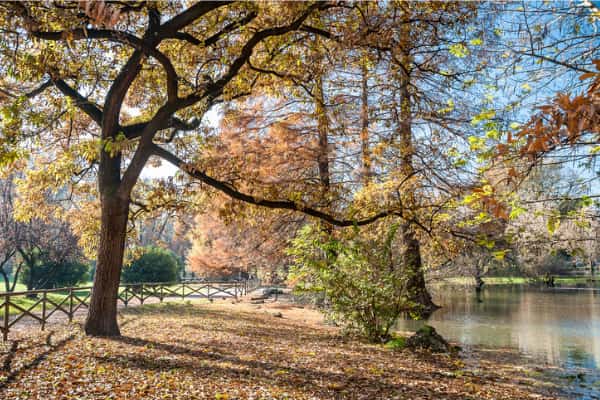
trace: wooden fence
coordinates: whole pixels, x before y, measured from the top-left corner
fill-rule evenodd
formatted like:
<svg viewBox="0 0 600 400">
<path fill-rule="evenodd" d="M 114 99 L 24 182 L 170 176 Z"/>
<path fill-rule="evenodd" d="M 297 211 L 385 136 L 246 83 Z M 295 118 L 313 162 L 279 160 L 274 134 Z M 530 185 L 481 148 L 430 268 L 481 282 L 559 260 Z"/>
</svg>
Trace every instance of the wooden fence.
<svg viewBox="0 0 600 400">
<path fill-rule="evenodd" d="M 64 314 L 71 322 L 76 312 L 82 308 L 88 308 L 92 289 L 91 287 L 76 287 L 0 293 L 0 315 L 2 315 L 2 322 L 0 328 L 4 341 L 8 340 L 8 333 L 13 326 L 27 317 L 40 324 L 43 331 L 49 318 L 56 314 Z M 117 299 L 126 307 L 134 302 L 142 304 L 148 299 L 155 298 L 162 302 L 165 298 L 185 299 L 189 297 L 211 299 L 220 298 L 237 298 L 245 295 L 260 285 L 259 280 L 246 280 L 242 281 L 187 281 L 175 283 L 153 283 L 125 284 L 120 286 Z M 22 299 L 30 299 L 27 305 L 23 305 Z"/>
</svg>

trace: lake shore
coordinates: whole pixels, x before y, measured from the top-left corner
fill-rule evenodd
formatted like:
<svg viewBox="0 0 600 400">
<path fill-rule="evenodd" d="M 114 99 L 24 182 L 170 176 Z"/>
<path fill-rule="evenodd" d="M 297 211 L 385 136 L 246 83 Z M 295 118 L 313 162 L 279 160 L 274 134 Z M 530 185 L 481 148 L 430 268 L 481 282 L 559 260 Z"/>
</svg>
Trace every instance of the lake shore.
<svg viewBox="0 0 600 400">
<path fill-rule="evenodd" d="M 118 398 L 123 399 L 332 399 L 425 399 L 430 398 L 461 399 L 549 399 L 562 398 L 555 385 L 534 374 L 528 375 L 508 357 L 504 358 L 482 352 L 471 353 L 469 360 L 459 357 L 404 350 L 398 351 L 342 337 L 338 328 L 323 325 L 323 315 L 313 309 L 287 303 L 268 301 L 262 304 L 229 301 L 155 304 L 121 310 L 122 337 L 117 339 L 85 337 L 78 324 L 55 326 L 45 332 L 34 330 L 23 332 L 2 347 L 0 363 L 5 367 L 0 374 L 0 397 L 15 399 L 67 398 L 88 399 Z M 476 367 L 468 364 L 473 356 L 478 360 Z"/>
<path fill-rule="evenodd" d="M 487 286 L 512 285 L 528 285 L 545 286 L 541 277 L 537 278 L 522 277 L 516 276 L 505 276 L 503 277 L 483 277 L 484 285 Z M 556 287 L 596 287 L 600 288 L 600 277 L 596 277 L 594 281 L 590 281 L 590 278 L 584 277 L 566 277 L 556 276 L 554 282 Z M 461 286 L 474 287 L 476 284 L 474 277 L 448 277 L 444 278 L 431 278 L 428 283 L 431 287 L 446 286 Z"/>
</svg>

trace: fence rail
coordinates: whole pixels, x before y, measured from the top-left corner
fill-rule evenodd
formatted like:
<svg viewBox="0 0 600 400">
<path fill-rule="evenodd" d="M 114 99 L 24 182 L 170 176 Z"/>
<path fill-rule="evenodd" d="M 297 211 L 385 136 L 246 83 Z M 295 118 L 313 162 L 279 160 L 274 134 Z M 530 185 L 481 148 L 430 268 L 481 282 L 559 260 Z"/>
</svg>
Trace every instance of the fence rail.
<svg viewBox="0 0 600 400">
<path fill-rule="evenodd" d="M 0 329 L 4 342 L 8 339 L 9 330 L 26 317 L 38 322 L 43 330 L 49 318 L 56 314 L 65 314 L 70 322 L 78 310 L 89 307 L 89 301 L 92 291 L 92 286 L 86 287 L 75 287 L 0 293 L 0 314 L 2 318 Z M 211 300 L 217 298 L 238 298 L 245 295 L 259 286 L 261 281 L 255 280 L 231 281 L 205 281 L 201 280 L 193 281 L 188 280 L 183 282 L 169 283 L 145 283 L 120 285 L 117 298 L 125 307 L 136 301 L 143 305 L 147 299 L 156 298 L 161 302 L 167 298 L 174 298 L 183 300 L 188 297 L 203 298 Z M 26 304 L 23 299 L 30 299 Z"/>
</svg>

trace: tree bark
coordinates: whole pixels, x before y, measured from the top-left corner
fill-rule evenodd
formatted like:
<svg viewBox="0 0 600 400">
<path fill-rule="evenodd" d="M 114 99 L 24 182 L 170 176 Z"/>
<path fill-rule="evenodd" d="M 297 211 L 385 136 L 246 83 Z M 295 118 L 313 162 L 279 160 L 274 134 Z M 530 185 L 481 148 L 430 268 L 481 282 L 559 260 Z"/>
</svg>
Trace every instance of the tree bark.
<svg viewBox="0 0 600 400">
<path fill-rule="evenodd" d="M 318 166 L 320 182 L 326 197 L 330 189 L 329 153 L 329 143 L 328 139 L 329 125 L 325 103 L 322 76 L 319 72 L 316 79 L 314 99 L 315 97 L 315 112 L 317 117 L 319 141 L 318 142 L 319 146 L 318 161 Z"/>
<path fill-rule="evenodd" d="M 9 292 L 10 290 L 10 284 L 8 274 L 2 269 L 1 271 L 0 269 L 0 273 L 2 276 L 4 281 L 5 291 L 5 292 Z"/>
<path fill-rule="evenodd" d="M 124 251 L 129 207 L 129 201 L 116 198 L 104 198 L 102 202 L 101 219 L 101 227 L 96 274 L 94 278 L 93 291 L 85 327 L 86 334 L 94 336 L 119 336 L 120 332 L 117 321 L 117 297 Z"/>
<path fill-rule="evenodd" d="M 412 101 L 410 89 L 410 79 L 409 70 L 411 62 L 408 42 L 411 35 L 410 24 L 403 24 L 403 40 L 400 59 L 403 65 L 398 68 L 397 74 L 399 86 L 400 105 L 396 109 L 396 114 L 400 144 L 401 169 L 405 177 L 413 176 L 415 172 L 413 161 L 415 152 L 413 144 L 412 129 Z M 428 318 L 439 306 L 435 305 L 425 283 L 424 273 L 420 251 L 420 245 L 412 222 L 406 222 L 401 226 L 403 242 L 403 252 L 401 256 L 407 277 L 407 288 L 409 299 L 419 305 L 421 317 Z M 416 207 L 416 195 L 417 185 L 413 183 L 406 186 L 405 208 L 410 209 Z"/>
<path fill-rule="evenodd" d="M 360 118 L 361 130 L 360 134 L 362 159 L 362 176 L 363 184 L 366 185 L 369 183 L 371 176 L 371 157 L 369 145 L 369 114 L 368 91 L 368 67 L 366 58 L 366 54 L 364 60 L 361 60 L 361 113 Z"/>
<path fill-rule="evenodd" d="M 407 286 L 408 298 L 419 306 L 419 313 L 422 318 L 428 318 L 435 310 L 439 308 L 433 301 L 431 296 L 426 286 L 423 267 L 420 252 L 420 243 L 416 236 L 414 229 L 410 223 L 406 223 L 401 226 L 401 231 L 404 247 L 401 255 L 405 272 L 407 276 Z"/>
</svg>

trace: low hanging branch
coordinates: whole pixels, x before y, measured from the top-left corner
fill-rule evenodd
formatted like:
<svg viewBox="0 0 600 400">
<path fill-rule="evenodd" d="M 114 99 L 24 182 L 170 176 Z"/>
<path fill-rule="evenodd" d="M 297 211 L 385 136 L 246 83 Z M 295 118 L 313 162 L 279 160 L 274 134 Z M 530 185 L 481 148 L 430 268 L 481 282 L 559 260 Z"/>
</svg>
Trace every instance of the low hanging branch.
<svg viewBox="0 0 600 400">
<path fill-rule="evenodd" d="M 313 208 L 304 206 L 293 201 L 287 200 L 272 200 L 260 199 L 237 190 L 227 183 L 209 176 L 203 172 L 193 168 L 189 168 L 185 162 L 176 155 L 157 145 L 153 145 L 152 150 L 152 154 L 159 157 L 177 167 L 191 176 L 235 199 L 251 204 L 263 207 L 275 209 L 284 209 L 301 212 L 307 215 L 315 217 L 334 225 L 342 227 L 367 225 L 387 216 L 396 215 L 400 215 L 398 211 L 394 210 L 389 210 L 378 213 L 370 217 L 358 220 L 354 219 L 339 219 L 331 215 Z"/>
</svg>

